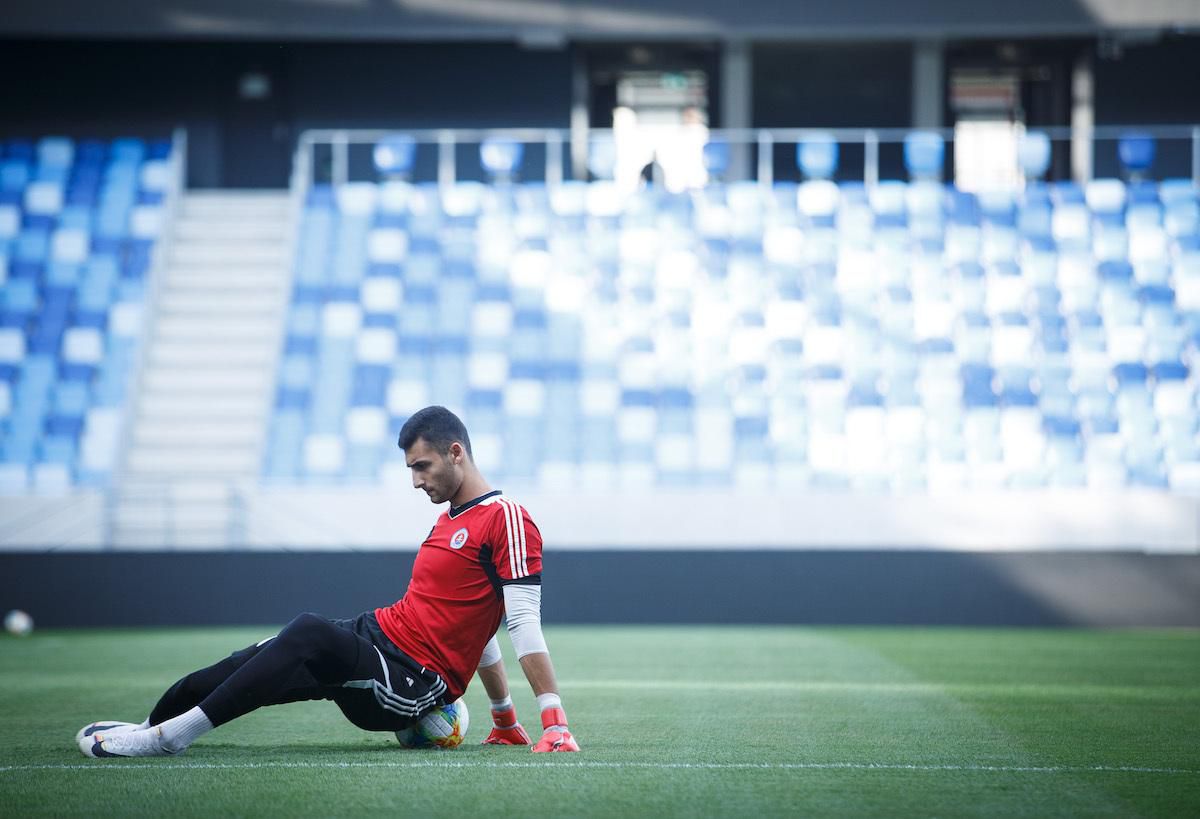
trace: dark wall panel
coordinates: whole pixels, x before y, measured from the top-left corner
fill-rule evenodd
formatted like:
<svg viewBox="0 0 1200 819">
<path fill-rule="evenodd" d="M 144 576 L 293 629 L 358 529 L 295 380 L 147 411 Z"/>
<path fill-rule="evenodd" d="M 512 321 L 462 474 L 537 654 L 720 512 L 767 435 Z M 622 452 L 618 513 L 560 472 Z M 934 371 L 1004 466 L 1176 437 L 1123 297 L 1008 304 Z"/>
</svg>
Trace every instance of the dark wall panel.
<svg viewBox="0 0 1200 819">
<path fill-rule="evenodd" d="M 907 624 L 1002 626 L 1200 626 L 1200 556 L 1154 556 L 1132 553 L 973 553 L 878 551 L 573 551 L 550 555 L 544 585 L 544 619 L 549 623 L 690 623 Z M 23 608 L 42 626 L 276 624 L 306 610 L 341 617 L 393 602 L 406 589 L 414 555 L 409 552 L 185 553 L 0 554 L 0 610 Z"/>
<path fill-rule="evenodd" d="M 564 128 L 570 124 L 571 62 L 568 50 L 528 50 L 505 44 L 419 45 L 394 43 L 362 45 L 289 45 L 295 119 L 301 127 L 549 127 Z"/>
<path fill-rule="evenodd" d="M 1095 94 L 1095 121 L 1097 125 L 1145 125 L 1168 124 L 1192 125 L 1200 122 L 1200 95 L 1194 79 L 1200 75 L 1200 36 L 1169 37 L 1160 42 L 1107 48 L 1093 63 Z M 1152 170 L 1154 177 L 1190 176 L 1192 172 L 1192 140 L 1188 135 L 1178 139 L 1159 140 L 1156 160 Z M 1121 176 L 1115 141 L 1097 142 L 1093 158 L 1096 176 Z"/>
<path fill-rule="evenodd" d="M 754 96 L 752 113 L 755 127 L 907 127 L 911 120 L 912 47 L 905 43 L 846 43 L 842 44 L 766 43 L 756 45 L 752 51 Z"/>
<path fill-rule="evenodd" d="M 1161 41 L 1105 47 L 1093 66 L 1095 89 L 1095 121 L 1097 125 L 1124 124 L 1200 123 L 1200 95 L 1195 86 L 1195 78 L 1200 75 L 1200 36 L 1193 34 L 1167 37 Z"/>
<path fill-rule="evenodd" d="M 125 134 L 165 136 L 177 125 L 190 130 L 189 183 L 201 187 L 286 187 L 295 139 L 303 129 L 315 127 L 430 127 L 567 126 L 570 106 L 570 58 L 568 50 L 527 50 L 511 44 L 314 43 L 57 41 L 0 40 L 0 76 L 6 77 L 0 137 L 51 134 L 109 137 Z M 240 99 L 238 80 L 248 72 L 260 73 L 269 79 L 272 93 L 264 99 Z"/>
<path fill-rule="evenodd" d="M 753 71 L 752 123 L 754 127 L 802 128 L 813 127 L 862 128 L 902 128 L 912 125 L 912 47 L 904 43 L 853 43 L 831 44 L 795 43 L 765 43 L 756 45 L 752 51 Z M 862 179 L 863 152 L 862 145 L 842 145 L 839 179 Z M 794 145 L 775 146 L 774 166 L 777 180 L 799 179 Z M 880 178 L 906 178 L 900 147 L 883 145 L 880 154 Z"/>
</svg>

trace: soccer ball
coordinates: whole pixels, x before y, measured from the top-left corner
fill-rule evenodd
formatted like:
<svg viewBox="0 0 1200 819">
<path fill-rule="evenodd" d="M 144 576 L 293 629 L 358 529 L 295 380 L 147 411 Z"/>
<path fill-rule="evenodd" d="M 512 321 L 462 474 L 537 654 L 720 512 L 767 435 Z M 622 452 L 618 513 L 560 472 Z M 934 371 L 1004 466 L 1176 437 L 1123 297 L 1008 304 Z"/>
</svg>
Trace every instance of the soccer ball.
<svg viewBox="0 0 1200 819">
<path fill-rule="evenodd" d="M 14 609 L 8 612 L 4 619 L 4 626 L 6 631 L 15 636 L 23 637 L 29 635 L 33 628 L 33 619 L 29 614 L 21 610 Z"/>
<path fill-rule="evenodd" d="M 455 748 L 463 742 L 469 726 L 469 715 L 465 700 L 461 699 L 454 702 L 437 708 L 427 714 L 411 726 L 395 733 L 400 745 L 406 748 Z"/>
</svg>

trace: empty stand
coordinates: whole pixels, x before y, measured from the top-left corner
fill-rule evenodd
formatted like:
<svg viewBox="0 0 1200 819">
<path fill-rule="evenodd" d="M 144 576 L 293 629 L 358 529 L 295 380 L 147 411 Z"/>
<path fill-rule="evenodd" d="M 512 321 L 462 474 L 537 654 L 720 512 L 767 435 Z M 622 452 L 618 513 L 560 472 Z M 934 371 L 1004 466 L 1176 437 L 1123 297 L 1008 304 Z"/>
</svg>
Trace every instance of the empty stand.
<svg viewBox="0 0 1200 819">
<path fill-rule="evenodd" d="M 0 147 L 0 404 L 0 492 L 61 493 L 75 486 L 106 487 L 117 467 L 131 379 L 140 345 L 145 287 L 154 247 L 177 176 L 170 142 L 151 142 L 130 138 L 108 142 L 47 137 L 36 142 L 11 140 Z"/>
<path fill-rule="evenodd" d="M 466 413 L 480 465 L 498 480 L 551 487 L 786 486 L 902 491 L 968 487 L 1133 486 L 1200 492 L 1195 368 L 1200 334 L 1200 241 L 1196 191 L 1188 181 L 1030 184 L 1025 190 L 975 196 L 937 182 L 941 148 L 923 136 L 907 148 L 927 171 L 910 182 L 777 184 L 731 183 L 677 196 L 653 188 L 623 195 L 611 183 L 415 185 L 396 181 L 310 190 L 304 211 L 264 474 L 270 480 L 302 483 L 408 481 L 393 435 L 411 411 L 435 401 Z M 813 149 L 805 159 L 831 173 L 837 153 Z"/>
</svg>

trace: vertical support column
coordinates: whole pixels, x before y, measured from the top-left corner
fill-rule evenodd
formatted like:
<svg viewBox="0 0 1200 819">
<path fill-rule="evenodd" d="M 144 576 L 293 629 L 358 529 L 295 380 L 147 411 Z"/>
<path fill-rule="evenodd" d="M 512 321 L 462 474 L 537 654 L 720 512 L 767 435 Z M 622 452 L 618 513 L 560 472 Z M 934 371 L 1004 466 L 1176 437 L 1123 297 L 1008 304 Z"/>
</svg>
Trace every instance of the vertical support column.
<svg viewBox="0 0 1200 819">
<path fill-rule="evenodd" d="M 878 185 L 879 177 L 879 141 L 878 134 L 873 130 L 868 130 L 864 135 L 864 184 L 869 189 L 873 189 Z"/>
<path fill-rule="evenodd" d="M 1200 127 L 1194 127 L 1192 130 L 1191 140 L 1192 152 L 1192 167 L 1191 171 L 1193 186 L 1200 187 Z"/>
<path fill-rule="evenodd" d="M 588 149 L 590 83 L 585 56 L 577 45 L 573 50 L 572 65 L 572 100 L 570 116 L 570 150 L 572 177 L 577 180 L 586 180 L 588 173 L 587 169 Z"/>
<path fill-rule="evenodd" d="M 348 183 L 348 138 L 345 132 L 337 131 L 331 140 L 332 152 L 332 183 L 336 189 Z"/>
<path fill-rule="evenodd" d="M 441 130 L 438 134 L 438 181 L 439 187 L 444 188 L 452 187 L 456 181 L 456 143 L 453 132 Z"/>
<path fill-rule="evenodd" d="M 1091 180 L 1093 172 L 1094 84 L 1090 52 L 1085 51 L 1075 62 L 1072 72 L 1071 145 L 1071 163 L 1072 179 L 1079 184 L 1084 184 Z"/>
<path fill-rule="evenodd" d="M 752 125 L 752 66 L 750 44 L 744 40 L 733 40 L 725 43 L 721 51 L 720 108 L 722 129 L 749 129 Z M 728 180 L 748 180 L 751 176 L 751 145 L 747 142 L 740 141 L 731 144 Z"/>
<path fill-rule="evenodd" d="M 937 40 L 921 40 L 914 43 L 912 73 L 912 124 L 914 128 L 931 129 L 939 129 L 943 127 L 944 92 L 945 84 L 944 44 Z"/>
<path fill-rule="evenodd" d="M 769 190 L 773 184 L 774 139 L 769 131 L 759 130 L 757 139 L 758 149 L 758 159 L 757 180 L 760 187 Z"/>
<path fill-rule="evenodd" d="M 563 146 L 561 134 L 556 131 L 547 131 L 545 139 L 546 162 L 545 167 L 545 183 L 549 186 L 559 186 L 563 180 L 563 158 L 562 154 Z"/>
</svg>

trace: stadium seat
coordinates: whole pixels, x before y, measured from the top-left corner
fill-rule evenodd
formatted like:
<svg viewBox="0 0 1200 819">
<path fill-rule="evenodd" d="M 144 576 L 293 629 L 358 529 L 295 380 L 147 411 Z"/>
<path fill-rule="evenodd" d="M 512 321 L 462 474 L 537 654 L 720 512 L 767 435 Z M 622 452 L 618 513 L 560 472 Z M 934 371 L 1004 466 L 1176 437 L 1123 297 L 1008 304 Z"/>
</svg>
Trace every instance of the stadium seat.
<svg viewBox="0 0 1200 819">
<path fill-rule="evenodd" d="M 1037 180 L 1044 176 L 1049 168 L 1051 157 L 1051 144 L 1048 136 L 1045 132 L 1037 131 L 1031 131 L 1023 134 L 1018 144 L 1018 161 L 1027 180 Z"/>
<path fill-rule="evenodd" d="M 935 132 L 916 131 L 907 135 L 904 141 L 904 158 L 906 167 L 913 179 L 935 179 L 941 176 L 945 150 L 943 138 Z"/>
<path fill-rule="evenodd" d="M 599 136 L 593 136 L 589 143 L 587 158 L 587 165 L 589 172 L 599 179 L 612 179 L 617 159 L 617 154 L 615 142 L 611 137 Z"/>
<path fill-rule="evenodd" d="M 416 150 L 416 141 L 410 136 L 399 134 L 385 137 L 378 142 L 374 148 L 372 154 L 375 167 L 382 176 L 407 176 L 411 171 L 415 160 Z"/>
<path fill-rule="evenodd" d="M 1156 153 L 1156 142 L 1154 138 L 1146 134 L 1138 133 L 1128 133 L 1121 136 L 1118 142 L 1118 155 L 1122 165 L 1130 175 L 1140 175 L 1146 173 L 1153 164 Z"/>
<path fill-rule="evenodd" d="M 519 171 L 524 153 L 524 144 L 513 140 L 504 138 L 487 138 L 480 144 L 480 157 L 483 168 L 495 180 L 509 180 Z"/>
<path fill-rule="evenodd" d="M 1120 215 L 1124 211 L 1126 195 L 1125 186 L 1121 180 L 1113 179 L 1096 179 L 1087 183 L 1085 191 L 1086 204 L 1093 214 L 1098 217 Z"/>
<path fill-rule="evenodd" d="M 829 180 L 837 173 L 839 158 L 839 147 L 835 138 L 830 134 L 814 133 L 806 136 L 798 143 L 796 157 L 797 165 L 806 178 L 814 180 Z"/>
<path fill-rule="evenodd" d="M 720 140 L 706 142 L 702 150 L 702 156 L 705 169 L 711 179 L 716 180 L 721 178 L 729 166 L 731 158 L 731 151 L 728 143 Z"/>
</svg>

